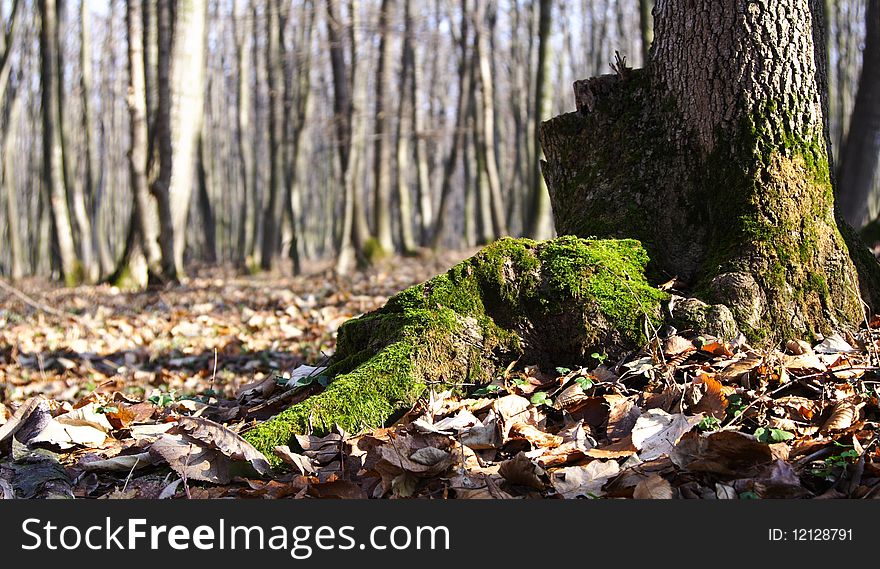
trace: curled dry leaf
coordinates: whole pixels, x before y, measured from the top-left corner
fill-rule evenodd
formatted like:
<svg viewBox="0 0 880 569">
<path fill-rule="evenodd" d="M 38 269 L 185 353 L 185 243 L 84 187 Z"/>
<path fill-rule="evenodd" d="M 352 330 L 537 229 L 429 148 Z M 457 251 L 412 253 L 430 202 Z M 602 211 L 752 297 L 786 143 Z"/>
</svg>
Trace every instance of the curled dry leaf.
<svg viewBox="0 0 880 569">
<path fill-rule="evenodd" d="M 546 449 L 558 447 L 563 441 L 562 437 L 544 432 L 531 425 L 523 423 L 515 423 L 510 430 L 508 439 L 523 439 L 528 441 L 532 444 L 533 448 L 546 448 Z"/>
<path fill-rule="evenodd" d="M 857 418 L 859 413 L 859 406 L 848 400 L 844 400 L 836 403 L 832 409 L 828 418 L 822 426 L 820 430 L 823 432 L 842 430 L 849 428 Z"/>
<path fill-rule="evenodd" d="M 537 466 L 521 451 L 512 459 L 502 462 L 499 469 L 499 474 L 505 479 L 512 484 L 530 487 L 539 490 L 543 490 L 545 485 L 538 476 L 543 473 L 543 469 Z"/>
<path fill-rule="evenodd" d="M 234 460 L 243 460 L 249 462 L 259 474 L 266 474 L 271 467 L 263 454 L 255 449 L 251 444 L 240 436 L 224 426 L 204 418 L 196 417 L 180 417 L 177 424 L 176 430 L 192 438 L 218 450 L 224 455 Z"/>
<path fill-rule="evenodd" d="M 277 446 L 273 449 L 276 456 L 278 456 L 284 463 L 294 467 L 301 475 L 315 474 L 316 470 L 310 458 L 304 455 L 292 452 L 288 446 Z"/>
<path fill-rule="evenodd" d="M 97 460 L 86 462 L 81 462 L 80 465 L 84 470 L 89 471 L 130 472 L 153 464 L 152 457 L 149 452 L 143 452 L 141 453 L 126 455 L 118 455 L 112 458 L 101 460 Z"/>
</svg>

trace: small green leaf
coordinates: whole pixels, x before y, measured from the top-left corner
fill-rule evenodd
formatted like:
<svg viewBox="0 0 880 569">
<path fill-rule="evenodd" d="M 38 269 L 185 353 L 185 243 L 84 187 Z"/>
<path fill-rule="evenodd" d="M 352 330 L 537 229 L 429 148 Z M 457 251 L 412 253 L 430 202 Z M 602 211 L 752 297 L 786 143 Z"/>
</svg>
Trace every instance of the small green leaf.
<svg viewBox="0 0 880 569">
<path fill-rule="evenodd" d="M 540 405 L 549 404 L 551 401 L 545 392 L 537 392 L 530 397 L 530 402 L 535 405 Z"/>
<path fill-rule="evenodd" d="M 561 375 L 565 375 L 571 372 L 571 369 L 564 367 L 557 367 L 556 369 L 557 373 Z"/>
<path fill-rule="evenodd" d="M 584 377 L 580 377 L 575 380 L 577 384 L 581 387 L 581 389 L 585 391 L 593 387 L 594 383 L 590 378 Z"/>
</svg>

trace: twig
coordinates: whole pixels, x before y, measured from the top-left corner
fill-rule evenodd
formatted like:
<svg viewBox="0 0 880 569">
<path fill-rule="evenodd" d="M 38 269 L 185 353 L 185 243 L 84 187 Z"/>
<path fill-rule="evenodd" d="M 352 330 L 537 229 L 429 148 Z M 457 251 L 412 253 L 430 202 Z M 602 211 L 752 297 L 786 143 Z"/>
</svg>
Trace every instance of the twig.
<svg viewBox="0 0 880 569">
<path fill-rule="evenodd" d="M 68 313 L 62 312 L 36 300 L 6 282 L 0 278 L 0 288 L 15 296 L 28 305 L 35 309 L 60 318 L 68 318 L 81 324 L 81 319 L 75 315 Z"/>
</svg>

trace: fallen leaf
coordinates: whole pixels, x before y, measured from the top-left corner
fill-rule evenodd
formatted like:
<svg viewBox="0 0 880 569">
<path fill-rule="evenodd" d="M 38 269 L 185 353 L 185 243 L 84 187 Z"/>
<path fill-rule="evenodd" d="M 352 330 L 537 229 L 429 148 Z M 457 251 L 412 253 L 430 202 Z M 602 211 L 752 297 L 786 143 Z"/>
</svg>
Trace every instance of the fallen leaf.
<svg viewBox="0 0 880 569">
<path fill-rule="evenodd" d="M 657 474 L 654 474 L 649 477 L 644 479 L 637 484 L 633 492 L 633 498 L 638 499 L 672 499 L 674 496 L 674 492 L 669 482 Z"/>
<path fill-rule="evenodd" d="M 858 406 L 848 400 L 844 400 L 836 403 L 832 409 L 828 418 L 821 427 L 820 431 L 825 432 L 848 429 L 858 416 L 859 410 Z"/>
<path fill-rule="evenodd" d="M 179 417 L 176 429 L 190 437 L 215 448 L 233 460 L 243 460 L 249 462 L 259 474 L 266 474 L 271 468 L 264 455 L 243 438 L 222 425 L 200 417 Z"/>
<path fill-rule="evenodd" d="M 539 477 L 539 473 L 543 473 L 542 469 L 534 464 L 522 451 L 512 459 L 502 462 L 499 469 L 499 474 L 512 484 L 530 487 L 539 490 L 543 490 L 545 485 Z"/>
<path fill-rule="evenodd" d="M 293 466 L 301 475 L 315 474 L 316 470 L 310 458 L 304 455 L 292 452 L 288 446 L 277 446 L 273 449 L 276 456 L 278 456 L 284 463 Z"/>
<path fill-rule="evenodd" d="M 565 498 L 570 499 L 581 497 L 597 497 L 602 495 L 602 486 L 611 478 L 619 474 L 619 465 L 614 460 L 608 461 L 594 460 L 584 466 L 572 466 L 563 468 L 553 472 L 551 478 L 551 482 L 556 491 Z"/>
<path fill-rule="evenodd" d="M 702 416 L 686 416 L 682 414 L 671 415 L 659 409 L 652 409 L 643 414 L 637 421 L 632 431 L 632 444 L 639 452 L 639 458 L 645 461 L 650 460 L 669 453 L 685 433 L 689 431 L 702 420 Z"/>
</svg>

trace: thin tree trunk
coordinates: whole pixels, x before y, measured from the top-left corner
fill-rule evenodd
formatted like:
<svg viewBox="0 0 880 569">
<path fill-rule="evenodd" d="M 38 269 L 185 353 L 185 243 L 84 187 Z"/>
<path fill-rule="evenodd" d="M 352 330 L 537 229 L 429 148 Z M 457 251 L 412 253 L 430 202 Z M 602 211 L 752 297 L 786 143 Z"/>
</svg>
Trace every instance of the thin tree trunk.
<svg viewBox="0 0 880 569">
<path fill-rule="evenodd" d="M 459 61 L 458 78 L 458 94 L 455 125 L 453 132 L 453 141 L 443 167 L 440 202 L 438 207 L 436 220 L 431 242 L 432 249 L 437 249 L 442 244 L 453 186 L 452 178 L 456 168 L 459 147 L 463 149 L 466 142 L 466 129 L 470 75 L 469 71 L 470 65 L 468 51 L 468 22 L 467 0 L 463 0 L 462 7 L 461 27 L 459 34 L 459 47 L 461 54 Z"/>
<path fill-rule="evenodd" d="M 541 130 L 536 126 L 547 117 L 548 111 L 547 104 L 549 100 L 546 93 L 549 74 L 550 57 L 549 52 L 552 4 L 552 0 L 540 0 L 539 13 L 538 55 L 533 118 L 536 122 L 535 134 L 534 153 L 532 157 L 532 167 L 530 211 L 527 233 L 530 237 L 539 240 L 549 238 L 553 233 L 550 214 L 550 201 L 547 188 L 541 173 L 539 136 Z"/>
<path fill-rule="evenodd" d="M 186 241 L 186 229 L 194 182 L 198 140 L 200 136 L 204 112 L 205 80 L 206 0 L 175 0 L 171 75 L 172 104 L 171 115 L 171 130 L 173 154 L 169 191 L 175 242 L 174 246 L 176 273 L 182 273 Z"/>
<path fill-rule="evenodd" d="M 410 4 L 409 0 L 404 0 L 404 35 L 401 53 L 401 66 L 398 92 L 403 95 L 399 100 L 397 106 L 396 153 L 395 157 L 397 176 L 398 218 L 400 229 L 400 240 L 402 252 L 409 255 L 415 251 L 416 244 L 413 232 L 413 214 L 409 181 L 409 158 L 410 150 L 409 145 L 410 139 L 404 128 L 407 116 L 408 105 L 414 102 L 407 97 L 411 90 L 413 70 L 411 38 L 412 31 L 411 27 Z"/>
<path fill-rule="evenodd" d="M 14 280 L 20 279 L 24 274 L 24 259 L 21 241 L 19 212 L 14 177 L 13 153 L 11 149 L 11 141 L 17 137 L 17 131 L 18 117 L 21 111 L 21 98 L 19 94 L 20 87 L 15 90 L 8 104 L 12 106 L 8 116 L 8 127 L 3 130 L 0 160 L 2 160 L 2 182 L 6 195 L 7 235 L 10 258 L 10 277 Z"/>
<path fill-rule="evenodd" d="M 241 217 L 239 226 L 236 261 L 240 268 L 246 268 L 248 252 L 251 248 L 249 242 L 253 235 L 253 226 L 251 210 L 254 206 L 253 197 L 252 173 L 253 167 L 252 145 L 246 143 L 246 137 L 250 136 L 251 90 L 249 80 L 252 71 L 250 53 L 246 43 L 252 35 L 251 29 L 252 21 L 248 16 L 250 1 L 246 7 L 244 17 L 239 18 L 237 11 L 238 1 L 233 7 L 232 25 L 235 45 L 237 73 L 236 94 L 236 146 L 239 168 L 239 183 L 242 190 Z"/>
<path fill-rule="evenodd" d="M 646 65 L 650 57 L 650 47 L 654 37 L 653 26 L 652 12 L 654 0 L 639 0 L 639 17 L 641 42 L 642 48 L 643 66 Z"/>
<path fill-rule="evenodd" d="M 58 89 L 56 83 L 59 74 L 57 69 L 58 57 L 56 18 L 56 6 L 54 0 L 39 0 L 39 8 L 41 20 L 40 33 L 41 68 L 41 95 L 43 138 L 43 159 L 44 183 L 48 193 L 54 228 L 54 239 L 59 257 L 62 278 L 69 287 L 82 281 L 82 268 L 77 258 L 63 173 L 62 150 L 58 125 Z"/>
<path fill-rule="evenodd" d="M 391 41 L 390 34 L 393 0 L 382 0 L 379 11 L 378 31 L 379 37 L 379 46 L 375 88 L 374 139 L 373 162 L 373 215 L 375 236 L 379 247 L 383 253 L 393 252 L 394 248 L 391 219 L 390 141 L 388 119 L 390 106 L 386 100 L 391 82 Z"/>
<path fill-rule="evenodd" d="M 80 80 L 82 115 L 82 124 L 83 147 L 85 152 L 84 169 L 84 199 L 91 204 L 89 208 L 89 217 L 93 220 L 98 220 L 97 212 L 101 205 L 96 199 L 96 181 L 98 167 L 96 160 L 96 149 L 92 130 L 93 124 L 93 117 L 91 101 L 92 85 L 92 48 L 90 19 L 86 0 L 80 0 L 80 63 L 81 71 Z M 96 279 L 112 270 L 112 260 L 107 256 L 101 254 L 107 250 L 99 245 L 101 239 L 99 225 L 90 221 L 89 226 L 90 232 L 89 236 L 83 235 L 83 240 L 89 239 L 91 251 L 97 253 L 97 260 L 93 269 L 92 280 Z"/>
<path fill-rule="evenodd" d="M 270 178 L 266 205 L 263 215 L 263 230 L 261 246 L 260 265 L 262 270 L 271 270 L 277 248 L 276 244 L 281 219 L 281 198 L 284 182 L 283 145 L 284 131 L 282 119 L 284 110 L 281 57 L 279 42 L 280 35 L 279 10 L 278 0 L 270 0 L 267 5 L 266 30 L 266 76 L 269 95 L 267 128 L 269 136 L 269 172 Z"/>
<path fill-rule="evenodd" d="M 496 153 L 495 132 L 495 119 L 494 78 L 492 74 L 490 59 L 491 53 L 487 36 L 487 31 L 484 27 L 487 21 L 486 0 L 477 0 L 476 23 L 476 45 L 481 91 L 481 110 L 480 145 L 487 185 L 489 192 L 492 221 L 492 233 L 494 237 L 501 236 L 507 233 L 507 229 L 503 207 L 503 201 L 500 176 L 498 170 L 498 158 Z"/>
<path fill-rule="evenodd" d="M 416 180 L 416 192 L 419 215 L 419 241 L 422 246 L 426 245 L 433 222 L 433 210 L 430 173 L 424 134 L 424 128 L 419 101 L 419 89 L 422 83 L 422 71 L 421 64 L 417 61 L 415 45 L 413 39 L 414 31 L 411 10 L 411 0 L 405 0 L 405 24 L 407 42 L 404 49 L 408 52 L 405 56 L 408 60 L 411 70 L 408 95 L 409 99 L 410 121 L 412 130 L 411 141 L 414 159 L 417 171 Z"/>
<path fill-rule="evenodd" d="M 159 0 L 157 7 L 157 106 L 155 124 L 155 134 L 158 148 L 159 164 L 158 179 L 150 186 L 157 203 L 159 216 L 159 241 L 162 258 L 162 277 L 172 283 L 177 283 L 178 277 L 175 250 L 176 243 L 174 218 L 172 214 L 170 191 L 172 176 L 172 161 L 174 156 L 172 142 L 171 121 L 172 111 L 171 70 L 173 41 L 171 24 L 171 0 Z"/>
<path fill-rule="evenodd" d="M 880 151 L 880 0 L 868 0 L 866 15 L 866 38 L 860 79 L 845 146 L 843 148 L 838 175 L 841 213 L 852 226 L 858 229 L 877 216 L 876 198 L 872 195 Z"/>
</svg>

